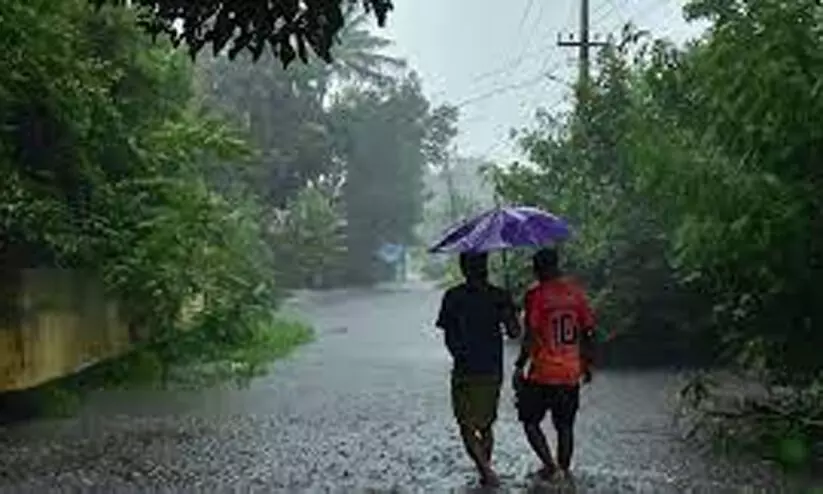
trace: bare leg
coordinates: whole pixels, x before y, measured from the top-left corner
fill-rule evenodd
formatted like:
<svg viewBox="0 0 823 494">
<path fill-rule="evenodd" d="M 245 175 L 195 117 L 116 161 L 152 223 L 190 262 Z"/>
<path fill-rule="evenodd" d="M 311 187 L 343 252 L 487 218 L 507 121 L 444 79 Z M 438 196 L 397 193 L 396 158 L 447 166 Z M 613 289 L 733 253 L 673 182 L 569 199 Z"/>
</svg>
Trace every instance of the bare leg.
<svg viewBox="0 0 823 494">
<path fill-rule="evenodd" d="M 557 469 L 553 459 L 552 454 L 545 435 L 542 430 L 539 423 L 524 423 L 524 430 L 529 443 L 534 451 L 537 455 L 544 466 L 541 476 L 545 478 L 551 477 Z"/>
<path fill-rule="evenodd" d="M 492 469 L 489 461 L 486 457 L 486 449 L 484 443 L 484 439 L 477 430 L 467 426 L 461 425 L 460 430 L 466 451 L 474 462 L 481 478 L 481 481 L 484 485 L 495 486 L 499 485 L 499 480 L 497 475 Z"/>
<path fill-rule="evenodd" d="M 484 452 L 484 456 L 487 462 L 491 463 L 493 453 L 494 441 L 494 436 L 492 428 L 488 428 L 481 432 L 482 442 Z"/>
<path fill-rule="evenodd" d="M 568 471 L 570 467 L 574 446 L 574 439 L 573 426 L 565 425 L 561 427 L 557 427 L 558 445 L 558 461 L 560 469 L 564 471 Z"/>
</svg>

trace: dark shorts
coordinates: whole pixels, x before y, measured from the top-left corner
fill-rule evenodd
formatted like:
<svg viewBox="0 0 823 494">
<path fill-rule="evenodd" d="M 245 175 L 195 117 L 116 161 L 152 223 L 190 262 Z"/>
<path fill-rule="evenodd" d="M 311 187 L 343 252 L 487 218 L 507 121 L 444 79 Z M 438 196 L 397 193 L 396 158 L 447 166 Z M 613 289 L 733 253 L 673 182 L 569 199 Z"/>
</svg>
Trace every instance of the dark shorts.
<svg viewBox="0 0 823 494">
<path fill-rule="evenodd" d="M 462 426 L 466 426 L 476 429 L 489 429 L 496 420 L 502 382 L 502 377 L 494 375 L 462 375 L 453 373 L 451 380 L 451 395 L 453 412 L 458 423 Z"/>
<path fill-rule="evenodd" d="M 573 427 L 579 406 L 579 399 L 580 389 L 578 385 L 547 385 L 524 381 L 516 395 L 516 405 L 519 419 L 522 423 L 529 424 L 541 423 L 549 411 L 556 428 Z"/>
</svg>

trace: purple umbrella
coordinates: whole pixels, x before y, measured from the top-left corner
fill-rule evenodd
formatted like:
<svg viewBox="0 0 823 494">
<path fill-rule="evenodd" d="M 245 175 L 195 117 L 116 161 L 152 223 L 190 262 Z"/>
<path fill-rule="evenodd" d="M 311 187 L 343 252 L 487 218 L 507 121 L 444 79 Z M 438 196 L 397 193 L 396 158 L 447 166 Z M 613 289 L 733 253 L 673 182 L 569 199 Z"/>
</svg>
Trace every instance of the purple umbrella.
<svg viewBox="0 0 823 494">
<path fill-rule="evenodd" d="M 442 239 L 429 249 L 431 253 L 484 252 L 517 247 L 535 247 L 566 239 L 570 236 L 570 229 L 566 221 L 552 214 L 534 207 L 521 206 L 517 207 L 499 207 L 458 224 L 447 231 Z"/>
</svg>

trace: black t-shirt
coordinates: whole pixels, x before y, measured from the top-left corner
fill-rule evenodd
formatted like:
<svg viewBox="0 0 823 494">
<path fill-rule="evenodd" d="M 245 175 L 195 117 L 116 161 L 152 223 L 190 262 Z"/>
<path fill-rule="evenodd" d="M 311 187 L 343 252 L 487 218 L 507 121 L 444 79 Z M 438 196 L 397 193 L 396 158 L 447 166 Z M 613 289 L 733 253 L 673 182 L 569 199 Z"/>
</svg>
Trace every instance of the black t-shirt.
<svg viewBox="0 0 823 494">
<path fill-rule="evenodd" d="M 454 360 L 454 372 L 465 375 L 503 375 L 503 365 L 502 329 L 506 320 L 514 317 L 515 309 L 510 295 L 504 290 L 489 284 L 481 286 L 473 286 L 462 284 L 448 290 L 444 295 L 436 325 L 445 331 L 446 344 Z"/>
</svg>

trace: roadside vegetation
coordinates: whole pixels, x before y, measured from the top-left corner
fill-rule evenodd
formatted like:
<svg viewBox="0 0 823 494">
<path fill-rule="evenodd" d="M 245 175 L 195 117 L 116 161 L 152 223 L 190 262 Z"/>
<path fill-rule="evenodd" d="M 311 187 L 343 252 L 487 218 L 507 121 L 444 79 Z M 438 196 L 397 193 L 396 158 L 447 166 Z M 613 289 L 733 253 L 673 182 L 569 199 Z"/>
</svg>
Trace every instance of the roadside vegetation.
<svg viewBox="0 0 823 494">
<path fill-rule="evenodd" d="M 489 171 L 502 200 L 537 205 L 567 216 L 576 227 L 575 239 L 562 249 L 567 269 L 586 279 L 604 324 L 619 335 L 607 351 L 612 365 L 664 365 L 704 369 L 683 394 L 700 420 L 698 430 L 707 431 L 793 467 L 809 468 L 823 453 L 823 308 L 822 273 L 823 169 L 821 165 L 823 117 L 823 12 L 816 2 L 694 0 L 684 10 L 689 19 L 709 25 L 704 34 L 682 47 L 626 27 L 621 38 L 601 52 L 590 86 L 579 87 L 573 111 L 564 115 L 541 109 L 533 126 L 518 133 L 524 161 Z M 764 387 L 764 393 L 719 409 L 722 381 L 712 385 L 718 368 Z M 529 277 L 525 271 L 519 278 L 519 291 Z M 526 266 L 526 257 L 514 262 Z"/>
<path fill-rule="evenodd" d="M 26 393 L 23 409 L 63 413 L 76 407 L 86 390 L 116 387 L 212 386 L 222 382 L 244 383 L 265 371 L 268 363 L 311 339 L 311 329 L 279 312 L 292 289 L 375 283 L 392 274 L 373 254 L 384 242 L 415 244 L 414 230 L 422 214 L 424 170 L 453 136 L 458 114 L 447 107 L 434 108 L 422 94 L 420 79 L 405 63 L 382 52 L 391 43 L 371 32 L 371 16 L 355 6 L 329 5 L 343 16 L 334 31 L 333 64 L 314 59 L 284 67 L 284 52 L 200 52 L 195 60 L 162 35 L 153 40 L 149 31 L 160 27 L 137 1 L 134 7 L 82 0 L 11 0 L 0 4 L 0 36 L 7 51 L 0 63 L 0 255 L 4 272 L 28 268 L 75 269 L 103 281 L 109 297 L 119 301 L 129 324 L 141 335 L 133 353 Z"/>
</svg>

